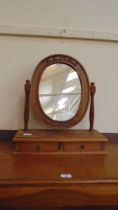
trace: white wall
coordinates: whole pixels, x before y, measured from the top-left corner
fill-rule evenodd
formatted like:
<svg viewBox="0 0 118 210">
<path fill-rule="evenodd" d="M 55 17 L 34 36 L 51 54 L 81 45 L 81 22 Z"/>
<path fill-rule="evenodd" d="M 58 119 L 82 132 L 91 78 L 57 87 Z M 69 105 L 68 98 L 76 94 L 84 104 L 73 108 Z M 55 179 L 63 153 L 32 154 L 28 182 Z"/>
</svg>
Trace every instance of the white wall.
<svg viewBox="0 0 118 210">
<path fill-rule="evenodd" d="M 18 129 L 23 127 L 23 115 L 24 93 L 23 86 L 26 79 L 30 78 L 37 63 L 43 58 L 51 54 L 58 53 L 64 53 L 73 56 L 81 62 L 85 68 L 89 76 L 90 80 L 95 82 L 97 87 L 97 91 L 95 99 L 96 110 L 95 119 L 95 128 L 103 132 L 118 132 L 118 99 L 117 95 L 118 85 L 118 16 L 117 10 L 118 6 L 118 0 L 35 0 L 0 0 L 0 80 L 0 97 L 1 101 L 0 106 L 0 129 Z M 31 113 L 30 127 L 35 128 L 41 127 L 42 125 L 36 118 L 32 110 Z M 88 116 L 86 116 L 80 125 L 79 123 L 75 128 L 88 128 Z M 58 38 L 50 38 L 48 34 L 55 35 L 62 30 L 66 33 L 66 38 L 60 38 L 61 34 L 58 34 Z M 80 32 L 76 34 L 76 39 L 74 39 L 73 32 L 78 31 Z M 90 36 L 88 41 L 86 36 L 89 31 Z M 79 37 L 81 30 L 83 38 L 79 39 Z M 72 33 L 72 39 L 67 39 Z M 42 30 L 45 37 L 41 37 Z M 45 27 L 48 31 L 43 31 Z M 107 41 L 103 41 L 104 38 Z M 98 38 L 99 36 L 103 38 Z"/>
</svg>

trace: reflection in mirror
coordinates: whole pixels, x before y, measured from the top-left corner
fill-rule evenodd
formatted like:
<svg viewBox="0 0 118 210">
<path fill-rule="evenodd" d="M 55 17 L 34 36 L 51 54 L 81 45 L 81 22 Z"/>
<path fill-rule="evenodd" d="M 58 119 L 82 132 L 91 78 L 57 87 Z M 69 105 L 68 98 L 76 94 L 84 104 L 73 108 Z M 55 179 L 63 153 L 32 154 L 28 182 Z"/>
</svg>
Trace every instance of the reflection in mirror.
<svg viewBox="0 0 118 210">
<path fill-rule="evenodd" d="M 75 116 L 75 115 L 78 110 L 81 99 L 81 86 L 79 78 L 76 72 L 71 66 L 61 63 L 56 63 L 47 67 L 44 71 L 42 75 L 41 80 L 39 86 L 39 99 L 43 112 L 50 118 L 57 121 L 65 121 L 70 119 Z"/>
</svg>

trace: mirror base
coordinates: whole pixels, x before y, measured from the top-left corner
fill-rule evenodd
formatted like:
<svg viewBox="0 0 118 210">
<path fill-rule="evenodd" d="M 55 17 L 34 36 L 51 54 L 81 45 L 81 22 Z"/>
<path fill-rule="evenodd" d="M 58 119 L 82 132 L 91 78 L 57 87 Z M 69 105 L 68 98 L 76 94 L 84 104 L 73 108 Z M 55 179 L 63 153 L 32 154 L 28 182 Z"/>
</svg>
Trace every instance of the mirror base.
<svg viewBox="0 0 118 210">
<path fill-rule="evenodd" d="M 23 130 L 19 130 L 16 134 L 13 140 L 14 144 L 15 142 L 15 147 L 14 154 L 19 154 L 24 155 L 28 154 L 41 155 L 102 155 L 107 155 L 106 147 L 106 143 L 108 142 L 107 138 L 104 136 L 99 132 L 95 130 L 94 129 L 91 133 L 87 130 L 71 130 L 73 129 L 67 130 L 39 130 L 33 129 L 35 130 L 29 130 L 29 132 L 24 132 Z"/>
</svg>

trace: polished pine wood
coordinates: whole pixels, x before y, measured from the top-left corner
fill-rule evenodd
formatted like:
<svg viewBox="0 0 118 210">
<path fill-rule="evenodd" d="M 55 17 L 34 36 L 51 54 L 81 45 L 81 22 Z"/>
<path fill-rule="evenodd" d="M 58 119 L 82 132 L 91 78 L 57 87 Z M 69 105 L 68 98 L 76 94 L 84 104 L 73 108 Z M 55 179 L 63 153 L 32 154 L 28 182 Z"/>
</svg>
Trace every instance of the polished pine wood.
<svg viewBox="0 0 118 210">
<path fill-rule="evenodd" d="M 113 144 L 108 144 L 107 146 L 108 156 L 101 157 L 89 155 L 89 156 L 78 156 L 73 155 L 63 156 L 58 156 L 58 155 L 54 157 L 49 155 L 42 156 L 26 155 L 28 156 L 14 155 L 13 153 L 14 149 L 14 145 L 12 141 L 0 141 L 0 208 L 25 208 L 34 208 L 47 207 L 47 209 L 54 209 L 51 207 L 81 206 L 85 206 L 118 205 L 118 146 L 117 142 Z M 72 179 L 67 179 L 61 178 L 61 174 L 72 174 Z"/>
<path fill-rule="evenodd" d="M 104 155 L 106 154 L 105 147 L 107 140 L 108 142 L 107 138 L 94 129 L 92 133 L 87 130 L 53 130 L 39 130 L 33 129 L 35 130 L 29 130 L 29 133 L 22 131 L 24 130 L 19 130 L 16 134 L 13 140 L 16 146 L 14 152 L 20 154 L 33 154 L 44 155 L 47 153 L 51 155 L 57 155 L 55 154 L 62 155 L 74 154 L 77 155 L 86 155 L 91 154 L 96 155 L 96 154 L 100 155 Z"/>
<path fill-rule="evenodd" d="M 24 131 L 27 132 L 28 132 L 28 128 L 29 114 L 29 99 L 30 89 L 31 87 L 30 80 L 26 80 L 25 87 L 24 86 L 25 92 L 25 100 L 24 115 Z"/>
<path fill-rule="evenodd" d="M 93 131 L 94 129 L 94 97 L 96 90 L 95 83 L 91 83 L 90 90 L 91 99 L 90 106 L 90 115 L 89 113 L 90 126 L 89 131 Z"/>
</svg>

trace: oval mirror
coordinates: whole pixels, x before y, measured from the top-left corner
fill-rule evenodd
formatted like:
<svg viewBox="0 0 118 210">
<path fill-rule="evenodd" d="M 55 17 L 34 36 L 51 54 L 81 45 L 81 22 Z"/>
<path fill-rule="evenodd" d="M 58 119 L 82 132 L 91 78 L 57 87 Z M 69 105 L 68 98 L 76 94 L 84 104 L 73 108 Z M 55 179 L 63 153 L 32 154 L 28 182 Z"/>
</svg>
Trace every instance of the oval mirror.
<svg viewBox="0 0 118 210">
<path fill-rule="evenodd" d="M 59 63 L 55 63 L 55 64 L 50 65 L 46 68 L 45 69 L 41 77 L 41 79 L 39 85 L 39 101 L 41 105 L 43 111 L 47 116 L 53 120 L 61 121 L 65 121 L 70 119 L 74 117 L 79 107 L 81 99 L 81 83 L 76 71 L 70 66 L 66 64 Z"/>
<path fill-rule="evenodd" d="M 80 63 L 72 57 L 65 55 L 52 55 L 42 60 L 38 65 L 35 70 L 32 78 L 31 87 L 31 98 L 34 109 L 39 119 L 44 121 L 50 125 L 58 128 L 69 127 L 74 125 L 81 121 L 85 114 L 88 106 L 89 98 L 89 82 L 88 77 L 84 69 Z"/>
</svg>

